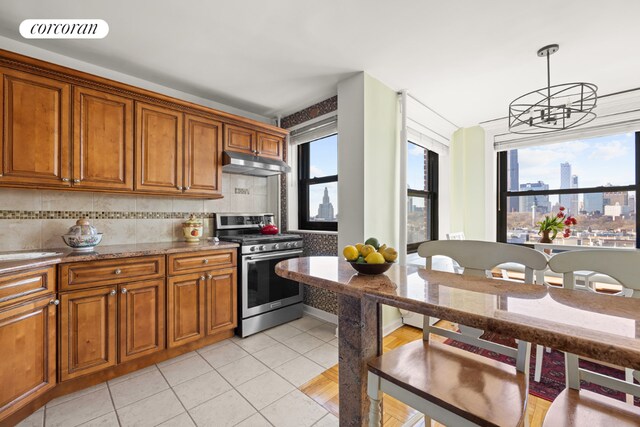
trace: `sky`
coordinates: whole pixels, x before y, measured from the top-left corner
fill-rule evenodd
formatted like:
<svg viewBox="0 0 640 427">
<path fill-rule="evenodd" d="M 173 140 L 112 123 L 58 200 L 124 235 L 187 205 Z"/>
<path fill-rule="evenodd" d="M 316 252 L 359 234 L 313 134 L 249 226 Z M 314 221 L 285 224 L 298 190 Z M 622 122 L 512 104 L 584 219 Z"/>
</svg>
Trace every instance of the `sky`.
<svg viewBox="0 0 640 427">
<path fill-rule="evenodd" d="M 333 175 L 337 174 L 337 135 L 333 135 L 310 143 L 310 158 L 311 162 L 310 169 L 310 178 Z M 316 216 L 318 212 L 318 206 L 322 201 L 325 186 L 328 188 L 330 200 L 333 205 L 335 214 L 338 215 L 338 208 L 337 187 L 336 183 L 323 184 L 310 186 L 309 195 L 309 201 L 310 217 Z"/>
</svg>

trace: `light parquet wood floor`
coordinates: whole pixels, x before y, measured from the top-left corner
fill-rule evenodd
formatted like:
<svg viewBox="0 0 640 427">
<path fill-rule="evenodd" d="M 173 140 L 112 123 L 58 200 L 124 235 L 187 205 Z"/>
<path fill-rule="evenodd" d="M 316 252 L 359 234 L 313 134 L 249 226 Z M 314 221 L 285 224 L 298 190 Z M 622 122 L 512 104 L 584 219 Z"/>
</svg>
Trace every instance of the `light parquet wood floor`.
<svg viewBox="0 0 640 427">
<path fill-rule="evenodd" d="M 337 416 L 339 407 L 338 400 L 338 364 L 329 369 L 300 387 L 300 390 L 320 404 L 327 410 Z M 416 414 L 415 410 L 389 396 L 384 396 L 384 406 L 383 423 L 385 427 L 394 427 L 403 425 L 410 418 Z M 422 330 L 405 325 L 384 338 L 383 343 L 383 351 L 388 351 L 397 347 L 422 338 Z M 530 394 L 527 411 L 531 427 L 540 427 L 545 415 L 551 403 Z M 453 328 L 455 326 L 442 320 L 437 326 Z M 420 421 L 416 426 L 424 427 L 424 422 Z M 433 426 L 442 427 L 442 425 L 434 422 Z"/>
</svg>

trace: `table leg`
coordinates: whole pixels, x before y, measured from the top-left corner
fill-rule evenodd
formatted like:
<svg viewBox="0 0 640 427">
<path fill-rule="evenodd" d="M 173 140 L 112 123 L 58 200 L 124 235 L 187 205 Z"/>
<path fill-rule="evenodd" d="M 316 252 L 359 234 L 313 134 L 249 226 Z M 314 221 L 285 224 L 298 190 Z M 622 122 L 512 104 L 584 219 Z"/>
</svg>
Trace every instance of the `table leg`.
<svg viewBox="0 0 640 427">
<path fill-rule="evenodd" d="M 381 333 L 381 312 L 380 305 L 366 298 L 362 299 L 344 295 L 338 295 L 339 343 L 339 412 L 340 426 L 366 426 L 368 422 L 369 401 L 367 394 L 367 360 L 380 354 L 382 346 Z"/>
</svg>

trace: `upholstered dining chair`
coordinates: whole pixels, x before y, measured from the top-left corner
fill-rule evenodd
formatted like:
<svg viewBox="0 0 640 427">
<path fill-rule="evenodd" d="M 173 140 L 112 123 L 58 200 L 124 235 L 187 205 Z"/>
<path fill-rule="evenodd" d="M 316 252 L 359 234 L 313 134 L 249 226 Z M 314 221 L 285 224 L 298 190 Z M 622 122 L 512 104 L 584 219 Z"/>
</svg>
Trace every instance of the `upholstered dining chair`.
<svg viewBox="0 0 640 427">
<path fill-rule="evenodd" d="M 459 324 L 459 332 L 444 329 L 430 324 L 429 317 L 425 315 L 423 325 L 423 339 L 398 347 L 368 362 L 368 394 L 371 402 L 370 413 L 370 426 L 381 426 L 381 394 L 386 393 L 424 414 L 426 426 L 433 419 L 446 425 L 455 426 L 489 425 L 512 426 L 524 424 L 528 391 L 528 371 L 530 351 L 530 344 L 523 341 L 518 342 L 518 349 L 481 339 L 483 331 Z M 524 247 L 491 242 L 450 240 L 425 242 L 418 249 L 418 254 L 426 259 L 426 268 L 431 270 L 431 257 L 441 255 L 455 259 L 464 269 L 463 275 L 489 277 L 491 268 L 506 262 L 516 262 L 525 266 L 525 278 L 532 284 L 535 270 L 547 268 L 546 258 L 540 252 Z M 516 367 L 494 360 L 430 339 L 430 333 L 505 355 L 516 359 Z"/>
<path fill-rule="evenodd" d="M 565 353 L 565 363 L 567 387 L 552 403 L 545 417 L 544 426 L 550 427 L 563 426 L 601 425 L 606 426 L 640 426 L 640 408 L 633 406 L 633 397 L 640 397 L 640 386 L 634 383 L 634 378 L 640 381 L 640 374 L 630 369 L 625 369 L 625 380 L 617 379 L 579 367 L 579 357 L 573 354 Z M 613 251 L 604 249 L 563 252 L 553 256 L 549 261 L 549 267 L 557 273 L 563 274 L 563 288 L 575 289 L 575 272 L 588 270 L 609 276 L 621 284 L 623 290 L 620 294 L 629 297 L 640 298 L 640 250 Z M 621 402 L 605 396 L 581 389 L 581 380 L 597 384 L 627 394 L 627 402 Z"/>
</svg>

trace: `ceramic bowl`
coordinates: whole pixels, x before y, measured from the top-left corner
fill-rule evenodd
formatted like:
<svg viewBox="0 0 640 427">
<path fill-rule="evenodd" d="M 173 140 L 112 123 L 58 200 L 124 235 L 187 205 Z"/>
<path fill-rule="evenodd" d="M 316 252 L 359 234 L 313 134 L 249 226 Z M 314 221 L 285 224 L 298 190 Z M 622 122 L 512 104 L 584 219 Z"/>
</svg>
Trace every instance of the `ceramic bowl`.
<svg viewBox="0 0 640 427">
<path fill-rule="evenodd" d="M 101 241 L 103 236 L 102 232 L 97 234 L 87 235 L 62 235 L 63 241 L 70 247 L 74 249 L 74 251 L 92 251 Z"/>
<path fill-rule="evenodd" d="M 361 263 L 361 264 L 354 262 L 348 262 L 359 274 L 368 275 L 376 275 L 381 274 L 387 271 L 394 263 L 386 262 L 383 264 L 371 264 Z"/>
</svg>

